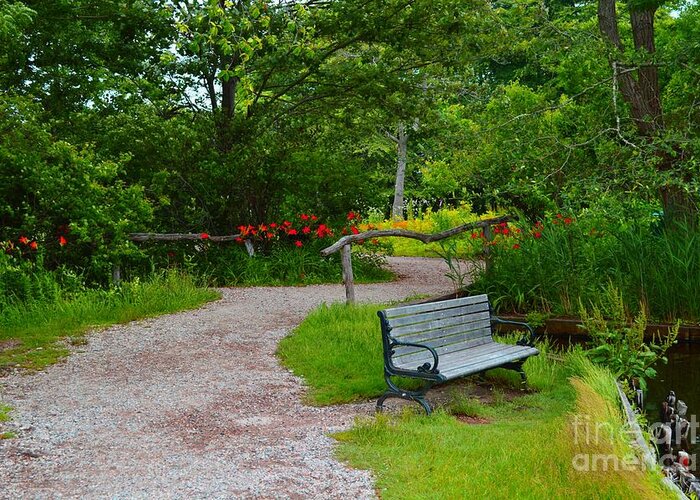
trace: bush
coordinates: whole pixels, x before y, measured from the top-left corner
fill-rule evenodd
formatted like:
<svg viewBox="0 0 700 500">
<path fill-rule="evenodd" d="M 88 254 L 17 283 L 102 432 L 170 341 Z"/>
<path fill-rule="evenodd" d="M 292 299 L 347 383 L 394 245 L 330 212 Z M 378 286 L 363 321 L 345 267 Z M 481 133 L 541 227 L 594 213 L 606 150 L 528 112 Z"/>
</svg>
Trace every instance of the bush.
<svg viewBox="0 0 700 500">
<path fill-rule="evenodd" d="M 97 157 L 93 152 L 53 138 L 37 107 L 27 99 L 2 96 L 0 101 L 0 170 L 0 241 L 18 242 L 19 238 L 27 238 L 32 245 L 42 249 L 43 265 L 49 269 L 67 266 L 82 273 L 89 282 L 97 284 L 108 284 L 113 264 L 125 262 L 139 257 L 138 249 L 126 240 L 126 233 L 144 228 L 151 220 L 152 212 L 141 185 L 127 186 L 123 181 L 123 157 L 111 162 Z"/>
<path fill-rule="evenodd" d="M 560 315 L 576 316 L 581 301 L 585 306 L 598 305 L 610 285 L 620 291 L 627 316 L 632 316 L 642 311 L 652 319 L 666 321 L 682 320 L 700 321 L 700 238 L 700 229 L 690 226 L 664 228 L 649 206 L 630 212 L 614 217 L 605 211 L 585 210 L 578 215 L 558 213 L 533 224 L 523 222 L 496 229 L 495 239 L 490 245 L 492 264 L 489 271 L 475 265 L 474 283 L 471 288 L 474 292 L 489 293 L 498 310 L 525 313 L 533 310 Z"/>
</svg>

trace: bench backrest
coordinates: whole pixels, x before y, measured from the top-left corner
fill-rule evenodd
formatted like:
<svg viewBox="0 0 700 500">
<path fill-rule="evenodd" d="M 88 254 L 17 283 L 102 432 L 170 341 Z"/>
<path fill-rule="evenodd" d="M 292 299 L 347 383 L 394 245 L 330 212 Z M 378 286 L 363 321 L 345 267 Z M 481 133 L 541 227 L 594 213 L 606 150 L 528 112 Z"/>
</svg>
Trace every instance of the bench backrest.
<svg viewBox="0 0 700 500">
<path fill-rule="evenodd" d="M 468 297 L 437 302 L 399 307 L 384 310 L 379 313 L 382 323 L 384 348 L 389 350 L 389 342 L 392 338 L 397 341 L 422 344 L 434 348 L 439 356 L 493 342 L 491 324 L 490 307 L 487 295 L 478 295 Z M 424 361 L 432 362 L 432 356 L 425 348 L 405 347 L 394 347 L 393 363 L 397 368 L 406 367 L 414 367 Z"/>
</svg>

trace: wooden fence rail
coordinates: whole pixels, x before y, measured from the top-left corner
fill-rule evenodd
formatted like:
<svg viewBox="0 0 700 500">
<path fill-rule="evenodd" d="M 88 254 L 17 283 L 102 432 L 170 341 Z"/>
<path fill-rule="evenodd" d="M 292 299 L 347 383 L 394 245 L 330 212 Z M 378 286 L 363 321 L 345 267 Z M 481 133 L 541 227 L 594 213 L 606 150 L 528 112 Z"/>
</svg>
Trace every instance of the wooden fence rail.
<svg viewBox="0 0 700 500">
<path fill-rule="evenodd" d="M 174 241 L 197 240 L 209 240 L 215 242 L 225 242 L 234 241 L 242 236 L 240 234 L 220 236 L 209 236 L 203 237 L 201 233 L 130 233 L 128 239 L 135 242 L 158 241 Z"/>
<path fill-rule="evenodd" d="M 343 279 L 346 291 L 346 302 L 350 304 L 355 302 L 354 281 L 351 258 L 351 245 L 356 242 L 383 237 L 400 237 L 416 239 L 421 241 L 425 244 L 449 238 L 464 232 L 476 229 L 483 229 L 485 239 L 490 242 L 493 238 L 492 226 L 514 220 L 510 215 L 487 219 L 465 224 L 437 233 L 430 234 L 401 229 L 371 230 L 342 237 L 332 245 L 322 250 L 321 255 L 325 257 L 341 250 L 342 254 L 341 262 L 343 269 Z M 486 266 L 489 266 L 489 254 L 490 248 L 485 246 Z"/>
<path fill-rule="evenodd" d="M 243 236 L 240 234 L 217 236 L 211 236 L 205 233 L 130 233 L 127 237 L 128 240 L 135 242 L 160 241 L 167 241 L 171 242 L 178 241 L 209 241 L 218 243 L 235 241 Z M 119 264 L 114 264 L 112 273 L 113 281 L 117 285 L 121 280 L 121 269 Z M 243 238 L 243 242 L 250 257 L 255 256 L 254 246 L 251 239 Z"/>
<path fill-rule="evenodd" d="M 135 242 L 158 241 L 196 241 L 227 242 L 235 241 L 243 236 L 240 234 L 217 236 L 211 236 L 205 233 L 130 233 L 128 239 Z M 250 239 L 244 237 L 243 242 L 250 257 L 254 257 L 254 245 Z"/>
</svg>

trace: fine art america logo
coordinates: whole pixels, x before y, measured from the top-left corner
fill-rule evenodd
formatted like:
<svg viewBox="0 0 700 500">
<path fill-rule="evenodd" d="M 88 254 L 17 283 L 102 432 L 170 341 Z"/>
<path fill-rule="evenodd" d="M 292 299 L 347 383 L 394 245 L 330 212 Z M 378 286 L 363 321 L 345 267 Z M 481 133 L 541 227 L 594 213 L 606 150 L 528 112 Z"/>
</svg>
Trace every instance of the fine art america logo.
<svg viewBox="0 0 700 500">
<path fill-rule="evenodd" d="M 590 452 L 575 454 L 572 461 L 573 468 L 580 472 L 647 470 L 652 464 L 648 464 L 636 454 L 632 453 L 622 456 L 614 453 L 614 444 L 620 442 L 634 442 L 638 435 L 634 429 L 616 427 L 609 423 L 592 420 L 590 416 L 574 415 L 572 423 L 575 447 L 580 450 L 590 450 Z M 696 454 L 687 454 L 688 443 L 695 443 L 699 424 L 694 414 L 687 421 L 685 418 L 675 419 L 670 422 L 655 422 L 650 427 L 651 440 L 658 450 L 659 464 L 668 465 L 677 463 L 694 472 L 696 468 Z"/>
</svg>

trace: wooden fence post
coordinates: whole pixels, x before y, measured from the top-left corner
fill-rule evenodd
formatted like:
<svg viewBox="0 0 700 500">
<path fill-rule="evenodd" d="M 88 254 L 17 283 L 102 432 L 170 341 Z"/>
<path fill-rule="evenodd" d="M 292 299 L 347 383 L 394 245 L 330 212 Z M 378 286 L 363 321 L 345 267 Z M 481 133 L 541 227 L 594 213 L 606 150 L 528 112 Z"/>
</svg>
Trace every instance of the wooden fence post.
<svg viewBox="0 0 700 500">
<path fill-rule="evenodd" d="M 244 242 L 245 247 L 248 253 L 249 257 L 253 257 L 255 254 L 254 246 L 250 239 L 245 239 Z"/>
<path fill-rule="evenodd" d="M 113 265 L 112 274 L 112 280 L 114 285 L 119 285 L 121 281 L 121 269 L 119 264 L 115 264 Z"/>
<path fill-rule="evenodd" d="M 349 244 L 343 246 L 341 250 L 341 257 L 343 280 L 346 292 L 346 304 L 354 304 L 355 302 L 354 281 L 351 258 L 351 245 Z"/>
</svg>

